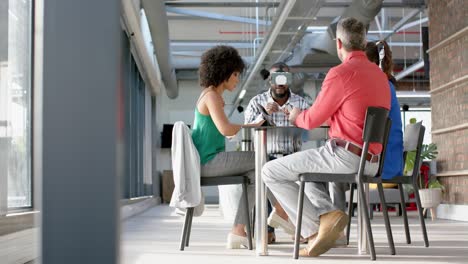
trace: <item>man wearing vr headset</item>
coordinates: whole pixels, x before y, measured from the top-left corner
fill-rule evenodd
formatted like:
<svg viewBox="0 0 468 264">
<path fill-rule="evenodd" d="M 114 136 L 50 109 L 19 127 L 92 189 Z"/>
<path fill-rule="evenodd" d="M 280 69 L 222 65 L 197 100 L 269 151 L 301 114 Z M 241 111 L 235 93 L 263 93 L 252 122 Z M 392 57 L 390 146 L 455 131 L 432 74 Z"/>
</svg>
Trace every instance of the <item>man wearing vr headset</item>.
<svg viewBox="0 0 468 264">
<path fill-rule="evenodd" d="M 252 98 L 249 103 L 245 113 L 245 124 L 259 123 L 263 120 L 269 121 L 269 125 L 280 126 L 293 126 L 289 120 L 289 113 L 293 108 L 297 108 L 304 110 L 310 106 L 303 97 L 291 92 L 289 88 L 292 83 L 292 75 L 289 66 L 281 61 L 271 66 L 267 79 L 270 85 L 270 89 Z M 299 151 L 301 146 L 301 142 L 293 140 L 289 138 L 271 138 L 273 142 L 269 142 L 267 151 L 270 156 L 279 157 Z"/>
<path fill-rule="evenodd" d="M 259 123 L 263 120 L 268 121 L 268 125 L 283 126 L 292 126 L 289 120 L 289 112 L 294 108 L 298 108 L 305 111 L 310 105 L 300 96 L 291 92 L 289 88 L 292 83 L 292 77 L 289 66 L 281 61 L 272 65 L 268 76 L 264 76 L 270 85 L 270 89 L 252 98 L 247 107 L 245 114 L 245 124 L 255 123 Z M 284 156 L 300 150 L 301 146 L 300 140 L 272 135 L 268 137 L 267 151 L 270 159 Z M 269 242 L 271 243 L 275 241 L 274 229 L 272 227 L 281 227 L 292 236 L 294 235 L 294 225 L 288 221 L 288 217 L 280 205 L 275 201 L 271 201 L 275 208 L 268 219 L 269 227 Z"/>
<path fill-rule="evenodd" d="M 245 113 L 245 124 L 258 123 L 263 120 L 269 121 L 270 125 L 279 126 L 290 126 L 292 125 L 289 120 L 289 113 L 294 107 L 303 110 L 307 109 L 310 105 L 300 96 L 291 92 L 289 88 L 292 83 L 292 75 L 289 66 L 281 61 L 272 65 L 267 78 L 269 82 L 270 86 L 269 90 L 254 97 L 250 101 Z M 300 149 L 300 145 L 297 146 L 286 140 L 283 145 L 278 145 L 269 150 L 269 153 L 279 156 L 292 153 Z"/>
</svg>

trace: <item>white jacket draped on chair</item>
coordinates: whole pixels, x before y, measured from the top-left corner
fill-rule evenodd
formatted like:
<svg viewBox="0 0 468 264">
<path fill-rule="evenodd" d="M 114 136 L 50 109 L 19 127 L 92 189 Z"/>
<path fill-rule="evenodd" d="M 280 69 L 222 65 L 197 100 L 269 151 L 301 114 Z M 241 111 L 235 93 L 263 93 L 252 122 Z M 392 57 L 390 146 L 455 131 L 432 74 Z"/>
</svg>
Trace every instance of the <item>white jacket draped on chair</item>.
<svg viewBox="0 0 468 264">
<path fill-rule="evenodd" d="M 179 121 L 174 124 L 172 135 L 172 164 L 174 179 L 174 183 L 175 187 L 172 196 L 170 204 L 171 207 L 183 208 L 196 207 L 200 205 L 203 207 L 202 195 L 200 183 L 200 158 L 198 152 L 193 143 L 191 136 L 190 130 L 184 122 Z M 196 211 L 201 208 L 196 208 Z M 195 215 L 199 215 L 196 212 Z"/>
</svg>

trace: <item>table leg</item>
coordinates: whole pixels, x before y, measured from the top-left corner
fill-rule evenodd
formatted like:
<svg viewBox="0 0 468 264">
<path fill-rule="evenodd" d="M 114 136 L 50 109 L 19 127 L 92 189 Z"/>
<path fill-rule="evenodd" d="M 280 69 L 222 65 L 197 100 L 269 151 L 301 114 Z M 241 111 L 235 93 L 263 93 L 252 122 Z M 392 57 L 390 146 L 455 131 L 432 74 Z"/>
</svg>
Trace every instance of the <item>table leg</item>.
<svg viewBox="0 0 468 264">
<path fill-rule="evenodd" d="M 262 180 L 261 175 L 261 171 L 263 166 L 266 162 L 267 157 L 266 152 L 266 139 L 267 135 L 266 130 L 256 130 L 255 135 L 255 145 L 256 143 L 255 152 L 255 188 L 256 206 L 255 212 L 256 216 L 255 231 L 255 235 L 256 251 L 257 255 L 262 256 L 268 255 L 268 250 L 267 219 L 267 210 L 266 191 L 266 187 Z"/>
</svg>

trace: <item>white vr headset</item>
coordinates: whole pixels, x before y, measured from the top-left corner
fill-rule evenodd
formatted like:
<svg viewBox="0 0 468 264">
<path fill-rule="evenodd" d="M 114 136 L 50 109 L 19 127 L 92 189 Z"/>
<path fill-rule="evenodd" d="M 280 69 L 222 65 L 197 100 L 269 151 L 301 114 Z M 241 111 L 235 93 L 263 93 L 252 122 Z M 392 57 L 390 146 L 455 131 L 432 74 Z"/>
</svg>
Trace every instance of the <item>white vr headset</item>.
<svg viewBox="0 0 468 264">
<path fill-rule="evenodd" d="M 288 72 L 274 72 L 270 74 L 271 82 L 272 84 L 277 85 L 291 85 L 292 81 L 292 74 Z"/>
</svg>

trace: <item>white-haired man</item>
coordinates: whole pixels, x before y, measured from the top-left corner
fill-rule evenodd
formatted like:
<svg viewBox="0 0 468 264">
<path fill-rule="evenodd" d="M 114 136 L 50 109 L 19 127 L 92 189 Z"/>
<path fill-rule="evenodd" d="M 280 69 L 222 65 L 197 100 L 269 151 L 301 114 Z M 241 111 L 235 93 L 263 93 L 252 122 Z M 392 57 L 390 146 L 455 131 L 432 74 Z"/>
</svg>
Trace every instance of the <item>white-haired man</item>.
<svg viewBox="0 0 468 264">
<path fill-rule="evenodd" d="M 322 85 L 322 89 L 313 105 L 305 111 L 296 108 L 291 111 L 290 118 L 291 122 L 300 128 L 313 129 L 326 122 L 330 126 L 329 133 L 329 139 L 323 147 L 302 151 L 269 162 L 262 168 L 262 178 L 289 216 L 295 220 L 297 214 L 296 210 L 299 187 L 296 183 L 299 174 L 308 172 L 341 173 L 357 173 L 363 143 L 362 136 L 366 109 L 371 106 L 390 108 L 390 91 L 385 74 L 374 64 L 370 62 L 363 51 L 366 43 L 365 25 L 353 18 L 346 18 L 339 21 L 336 34 L 336 43 L 338 56 L 342 63 L 329 71 Z M 300 256 L 318 256 L 328 251 L 339 237 L 349 219 L 345 213 L 335 208 L 325 188 L 323 183 L 311 183 L 306 184 L 302 227 L 301 235 L 308 240 L 308 246 L 300 252 Z M 379 157 L 382 148 L 381 144 L 371 144 L 369 149 L 372 155 L 368 155 L 365 173 L 372 176 L 377 172 Z"/>
</svg>

